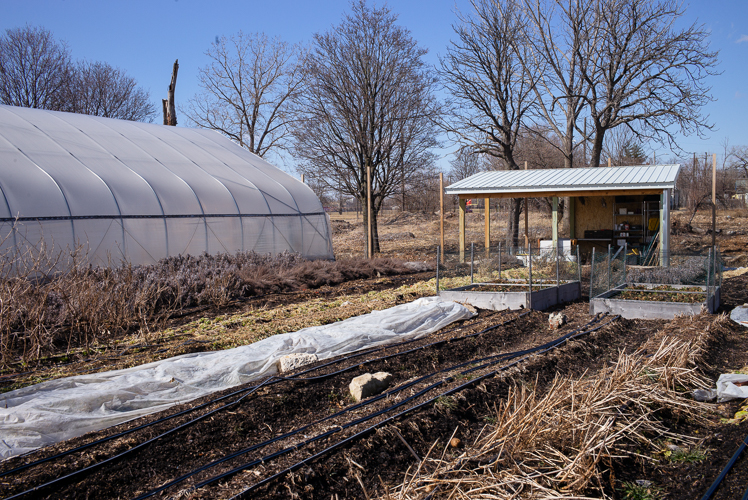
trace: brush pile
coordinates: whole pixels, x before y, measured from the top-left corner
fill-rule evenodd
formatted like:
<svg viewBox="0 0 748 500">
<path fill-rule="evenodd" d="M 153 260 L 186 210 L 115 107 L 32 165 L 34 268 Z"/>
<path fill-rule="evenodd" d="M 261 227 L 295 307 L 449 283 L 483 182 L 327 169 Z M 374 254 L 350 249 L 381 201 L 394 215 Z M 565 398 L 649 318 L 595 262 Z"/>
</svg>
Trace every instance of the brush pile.
<svg viewBox="0 0 748 500">
<path fill-rule="evenodd" d="M 712 321 L 706 314 L 696 318 L 678 318 L 671 325 L 677 328 L 701 332 L 684 341 L 663 331 L 633 354 L 620 354 L 615 364 L 590 377 L 574 379 L 558 376 L 542 393 L 526 385 L 515 386 L 495 408 L 494 423 L 486 425 L 474 443 L 457 456 L 449 456 L 449 445 L 435 443 L 427 456 L 390 497 L 399 499 L 448 498 L 452 499 L 543 498 L 579 499 L 584 498 L 609 498 L 615 482 L 612 472 L 612 461 L 626 457 L 649 461 L 660 451 L 663 442 L 675 443 L 684 449 L 693 446 L 694 440 L 670 431 L 663 421 L 664 413 L 676 418 L 701 421 L 709 406 L 692 400 L 684 390 L 690 387 L 707 387 L 711 384 L 697 371 L 696 365 L 716 323 L 727 321 L 723 315 Z M 647 350 L 656 352 L 647 357 Z M 440 447 L 445 451 L 438 456 Z"/>
</svg>

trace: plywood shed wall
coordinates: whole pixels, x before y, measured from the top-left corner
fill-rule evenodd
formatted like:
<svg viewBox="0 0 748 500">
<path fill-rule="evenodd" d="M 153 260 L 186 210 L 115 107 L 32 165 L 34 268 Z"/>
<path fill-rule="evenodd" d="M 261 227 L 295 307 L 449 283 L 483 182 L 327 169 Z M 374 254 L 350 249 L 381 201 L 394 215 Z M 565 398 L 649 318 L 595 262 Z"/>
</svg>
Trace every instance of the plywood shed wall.
<svg viewBox="0 0 748 500">
<path fill-rule="evenodd" d="M 615 196 L 609 196 L 597 197 L 593 196 L 586 196 L 584 197 L 574 197 L 575 207 L 575 238 L 584 238 L 585 231 L 590 230 L 613 229 L 613 213 L 615 201 Z M 582 204 L 582 198 L 585 200 Z"/>
</svg>

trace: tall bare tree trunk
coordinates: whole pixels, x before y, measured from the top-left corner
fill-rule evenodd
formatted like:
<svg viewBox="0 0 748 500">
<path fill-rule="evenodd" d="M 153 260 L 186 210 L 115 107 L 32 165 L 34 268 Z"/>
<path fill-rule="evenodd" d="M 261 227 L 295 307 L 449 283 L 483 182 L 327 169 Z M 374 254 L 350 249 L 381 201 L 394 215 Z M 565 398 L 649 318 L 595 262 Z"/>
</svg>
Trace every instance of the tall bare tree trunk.
<svg viewBox="0 0 748 500">
<path fill-rule="evenodd" d="M 164 125 L 172 126 L 176 126 L 177 124 L 174 96 L 179 65 L 178 66 L 178 58 L 173 65 L 173 70 L 170 84 L 168 88 L 168 98 L 163 100 L 162 99 L 162 104 L 164 121 Z"/>
</svg>

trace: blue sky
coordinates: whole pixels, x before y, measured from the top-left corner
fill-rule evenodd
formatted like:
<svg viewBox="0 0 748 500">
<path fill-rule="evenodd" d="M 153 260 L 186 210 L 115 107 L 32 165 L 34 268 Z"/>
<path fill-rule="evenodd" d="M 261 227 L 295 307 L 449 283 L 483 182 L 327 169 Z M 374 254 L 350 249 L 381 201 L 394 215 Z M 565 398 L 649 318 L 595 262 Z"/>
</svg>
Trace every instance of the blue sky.
<svg viewBox="0 0 748 500">
<path fill-rule="evenodd" d="M 242 1 L 202 0 L 0 0 L 0 30 L 26 25 L 43 26 L 53 32 L 56 38 L 67 42 L 74 58 L 103 61 L 123 69 L 151 94 L 154 104 L 165 98 L 174 59 L 179 59 L 180 66 L 176 97 L 178 106 L 198 91 L 197 70 L 208 62 L 204 53 L 217 36 L 234 34 L 240 30 L 247 32 L 261 31 L 293 43 L 310 41 L 314 33 L 325 31 L 339 22 L 349 7 L 348 0 L 303 1 L 297 0 L 246 0 Z M 680 144 L 688 152 L 721 154 L 723 141 L 727 138 L 731 145 L 748 145 L 748 0 L 700 0 L 688 3 L 684 23 L 699 22 L 711 31 L 711 47 L 720 51 L 720 75 L 709 79 L 715 101 L 704 110 L 717 127 L 705 141 L 694 136 L 681 138 Z M 408 28 L 421 46 L 429 49 L 428 61 L 436 65 L 453 35 L 452 25 L 455 21 L 455 9 L 469 11 L 468 0 L 398 0 L 387 3 L 399 17 L 399 23 Z M 443 150 L 441 164 L 447 169 L 451 149 Z M 659 149 L 657 159 L 670 157 L 670 151 Z M 177 112 L 183 123 L 187 121 Z"/>
</svg>

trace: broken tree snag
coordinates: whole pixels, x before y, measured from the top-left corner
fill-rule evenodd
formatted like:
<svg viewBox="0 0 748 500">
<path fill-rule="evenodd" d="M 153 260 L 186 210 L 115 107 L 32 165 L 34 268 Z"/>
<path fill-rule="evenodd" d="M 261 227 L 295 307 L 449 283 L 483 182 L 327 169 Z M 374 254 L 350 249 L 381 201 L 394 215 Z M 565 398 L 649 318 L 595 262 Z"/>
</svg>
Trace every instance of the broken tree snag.
<svg viewBox="0 0 748 500">
<path fill-rule="evenodd" d="M 171 81 L 168 90 L 168 98 L 163 100 L 162 99 L 162 104 L 164 121 L 164 125 L 175 126 L 177 125 L 177 123 L 174 96 L 179 65 L 178 66 L 178 58 L 174 63 Z"/>
</svg>

